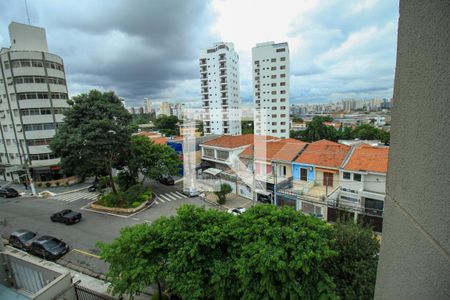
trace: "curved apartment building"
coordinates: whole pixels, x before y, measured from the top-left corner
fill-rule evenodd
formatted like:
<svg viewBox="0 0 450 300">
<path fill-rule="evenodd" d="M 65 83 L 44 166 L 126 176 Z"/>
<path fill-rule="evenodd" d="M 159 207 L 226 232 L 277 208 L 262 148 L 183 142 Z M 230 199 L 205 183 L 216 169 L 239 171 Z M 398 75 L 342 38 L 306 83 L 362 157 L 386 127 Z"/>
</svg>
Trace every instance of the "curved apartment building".
<svg viewBox="0 0 450 300">
<path fill-rule="evenodd" d="M 58 164 L 59 160 L 53 155 L 48 146 L 54 135 L 56 129 L 63 121 L 63 112 L 69 108 L 67 101 L 68 95 L 63 62 L 62 58 L 48 52 L 45 30 L 41 28 L 12 22 L 9 27 L 11 47 L 0 49 L 0 180 L 18 180 L 23 177 L 28 165 L 34 179 L 38 181 L 57 179 L 61 176 Z"/>
</svg>

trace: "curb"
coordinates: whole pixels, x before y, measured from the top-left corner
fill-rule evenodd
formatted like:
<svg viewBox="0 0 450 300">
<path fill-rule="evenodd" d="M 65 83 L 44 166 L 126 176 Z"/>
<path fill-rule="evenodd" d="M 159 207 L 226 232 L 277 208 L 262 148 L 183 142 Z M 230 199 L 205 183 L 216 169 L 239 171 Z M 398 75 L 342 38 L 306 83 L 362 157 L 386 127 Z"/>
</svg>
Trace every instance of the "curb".
<svg viewBox="0 0 450 300">
<path fill-rule="evenodd" d="M 57 264 L 59 264 L 65 267 L 74 271 L 79 272 L 85 275 L 104 281 L 106 281 L 106 276 L 103 274 L 97 273 L 90 270 L 90 269 L 78 266 L 70 262 L 62 261 L 58 261 Z"/>
</svg>

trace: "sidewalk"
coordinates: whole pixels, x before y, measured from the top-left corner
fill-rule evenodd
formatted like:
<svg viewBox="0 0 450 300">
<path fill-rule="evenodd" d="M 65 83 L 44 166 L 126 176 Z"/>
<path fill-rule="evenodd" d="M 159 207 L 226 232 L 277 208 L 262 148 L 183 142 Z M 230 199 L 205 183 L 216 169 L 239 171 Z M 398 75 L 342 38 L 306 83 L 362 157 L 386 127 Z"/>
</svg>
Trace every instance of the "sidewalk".
<svg viewBox="0 0 450 300">
<path fill-rule="evenodd" d="M 67 186 L 45 187 L 47 186 L 41 187 L 36 187 L 35 185 L 36 193 L 38 194 L 43 191 L 48 191 L 53 193 L 56 194 L 66 193 L 76 191 L 82 189 L 88 188 L 92 183 L 93 179 L 88 179 L 84 182 L 75 184 Z M 24 193 L 24 195 L 31 195 L 31 188 L 29 185 L 27 190 L 24 185 L 10 182 L 2 180 L 0 180 L 0 187 L 8 187 L 16 189 L 19 193 Z"/>
<path fill-rule="evenodd" d="M 235 194 L 228 194 L 227 197 L 226 203 L 223 205 L 219 205 L 217 202 L 217 197 L 214 193 L 210 192 L 207 192 L 203 198 L 204 199 L 211 204 L 213 204 L 225 210 L 229 210 L 228 209 L 241 207 L 248 208 L 252 206 L 252 200 L 243 197 Z"/>
</svg>

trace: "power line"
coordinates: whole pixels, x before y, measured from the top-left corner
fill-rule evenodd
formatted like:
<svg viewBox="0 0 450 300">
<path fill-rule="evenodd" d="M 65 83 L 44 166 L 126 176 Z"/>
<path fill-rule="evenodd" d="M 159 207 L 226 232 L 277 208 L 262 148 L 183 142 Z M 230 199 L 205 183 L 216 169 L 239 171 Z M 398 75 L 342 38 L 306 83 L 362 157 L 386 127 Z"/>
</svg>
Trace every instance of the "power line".
<svg viewBox="0 0 450 300">
<path fill-rule="evenodd" d="M 26 15 L 27 13 L 28 24 L 31 25 L 30 17 L 27 3 L 27 0 L 23 0 L 25 1 Z"/>
</svg>

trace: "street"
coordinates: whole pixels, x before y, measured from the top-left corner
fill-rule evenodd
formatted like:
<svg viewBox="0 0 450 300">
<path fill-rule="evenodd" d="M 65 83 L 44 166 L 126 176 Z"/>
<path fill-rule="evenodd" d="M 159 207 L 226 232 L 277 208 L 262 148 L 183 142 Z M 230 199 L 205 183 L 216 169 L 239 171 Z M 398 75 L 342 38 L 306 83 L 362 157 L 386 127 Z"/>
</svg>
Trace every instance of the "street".
<svg viewBox="0 0 450 300">
<path fill-rule="evenodd" d="M 199 198 L 188 198 L 180 193 L 181 185 L 166 186 L 153 181 L 152 186 L 154 192 L 158 195 L 158 199 L 152 207 L 128 217 L 111 215 L 91 211 L 83 207 L 95 200 L 92 193 L 81 191 L 48 198 L 25 197 L 0 199 L 0 232 L 3 238 L 8 238 L 10 233 L 19 229 L 26 229 L 34 231 L 40 235 L 47 234 L 63 239 L 71 247 L 71 251 L 56 262 L 69 266 L 74 266 L 83 271 L 98 274 L 105 274 L 108 266 L 98 258 L 99 249 L 95 246 L 98 241 L 110 242 L 119 235 L 121 228 L 141 223 L 149 223 L 163 216 L 175 215 L 177 208 L 184 204 L 190 204 L 212 208 L 216 207 Z M 52 223 L 49 215 L 63 209 L 70 209 L 83 213 L 83 218 L 80 223 L 72 225 L 66 225 L 59 223 Z"/>
</svg>

